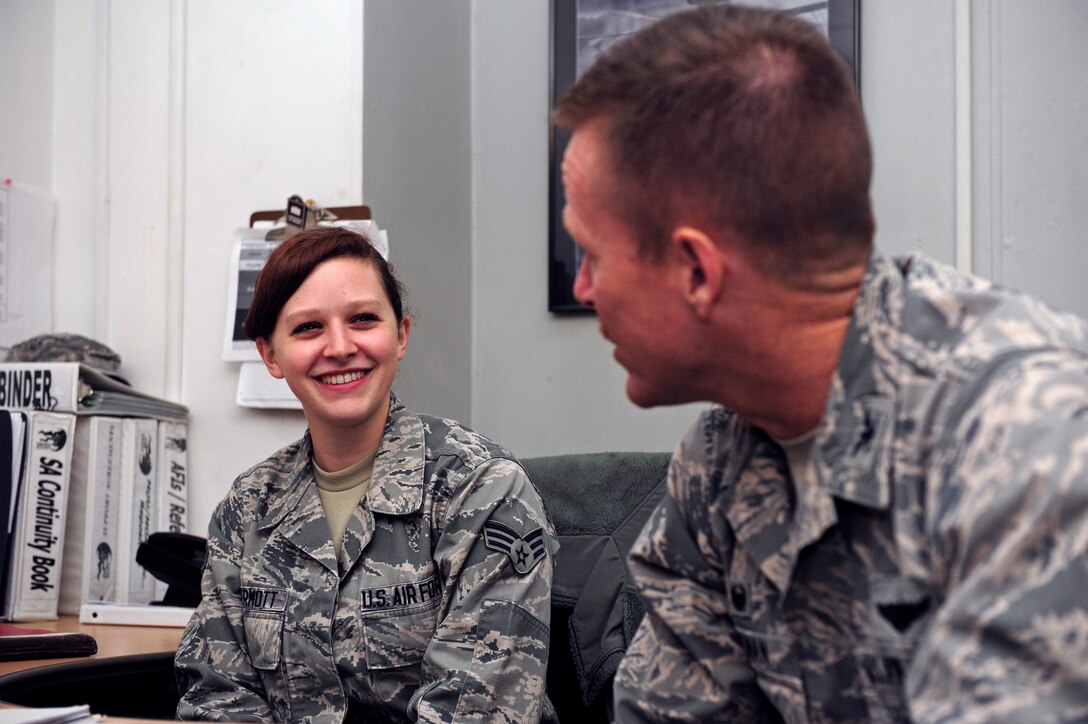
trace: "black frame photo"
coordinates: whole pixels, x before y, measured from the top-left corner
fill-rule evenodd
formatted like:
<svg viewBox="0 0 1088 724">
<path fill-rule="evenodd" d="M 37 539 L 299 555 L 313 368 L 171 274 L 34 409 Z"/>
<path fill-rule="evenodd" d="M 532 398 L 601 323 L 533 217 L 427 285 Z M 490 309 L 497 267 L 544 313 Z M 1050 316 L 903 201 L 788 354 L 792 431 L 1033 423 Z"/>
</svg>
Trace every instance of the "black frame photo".
<svg viewBox="0 0 1088 724">
<path fill-rule="evenodd" d="M 662 15 L 708 0 L 642 0 L 647 9 L 644 14 L 631 11 L 632 0 L 552 0 L 552 106 L 586 66 L 617 38 L 613 32 L 603 44 L 600 37 L 589 39 L 580 36 L 580 27 L 590 24 L 597 17 L 612 12 L 625 15 L 631 20 L 627 35 Z M 580 262 L 580 254 L 576 244 L 564 228 L 561 217 L 565 201 L 560 172 L 560 164 L 569 139 L 569 133 L 552 125 L 550 144 L 548 283 L 548 310 L 558 314 L 592 313 L 592 309 L 576 301 L 572 289 Z M 809 2 L 805 0 L 767 0 L 764 4 L 804 16 L 810 14 L 825 23 L 829 39 L 853 71 L 855 85 L 860 88 L 860 0 L 826 0 L 822 2 Z"/>
</svg>

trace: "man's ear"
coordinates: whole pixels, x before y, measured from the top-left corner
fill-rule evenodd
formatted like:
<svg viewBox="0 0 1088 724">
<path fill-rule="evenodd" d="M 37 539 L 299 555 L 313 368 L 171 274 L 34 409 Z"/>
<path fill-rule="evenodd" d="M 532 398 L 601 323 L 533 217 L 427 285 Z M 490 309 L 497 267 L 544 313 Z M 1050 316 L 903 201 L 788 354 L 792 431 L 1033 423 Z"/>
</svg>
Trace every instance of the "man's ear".
<svg viewBox="0 0 1088 724">
<path fill-rule="evenodd" d="M 283 379 L 284 375 L 277 364 L 274 351 L 266 338 L 258 338 L 255 340 L 258 352 L 267 369 L 272 376 L 279 379 Z"/>
<path fill-rule="evenodd" d="M 715 241 L 709 235 L 697 228 L 689 226 L 681 226 L 674 230 L 670 239 L 679 267 L 681 293 L 698 318 L 703 319 L 707 318 L 723 292 L 724 278 L 723 259 L 722 253 Z"/>
</svg>

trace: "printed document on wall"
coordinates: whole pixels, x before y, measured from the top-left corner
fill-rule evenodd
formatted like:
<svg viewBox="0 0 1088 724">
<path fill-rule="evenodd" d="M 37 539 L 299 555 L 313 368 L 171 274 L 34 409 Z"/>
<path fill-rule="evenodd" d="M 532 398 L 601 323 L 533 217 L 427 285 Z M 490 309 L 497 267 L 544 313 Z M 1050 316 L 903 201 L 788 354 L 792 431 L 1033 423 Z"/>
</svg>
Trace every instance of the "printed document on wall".
<svg viewBox="0 0 1088 724">
<path fill-rule="evenodd" d="M 277 242 L 266 240 L 267 229 L 257 228 L 235 228 L 231 258 L 226 325 L 222 358 L 227 361 L 260 361 L 255 344 L 246 337 L 243 330 L 243 324 L 253 298 L 256 279 L 272 251 L 277 246 Z"/>
</svg>

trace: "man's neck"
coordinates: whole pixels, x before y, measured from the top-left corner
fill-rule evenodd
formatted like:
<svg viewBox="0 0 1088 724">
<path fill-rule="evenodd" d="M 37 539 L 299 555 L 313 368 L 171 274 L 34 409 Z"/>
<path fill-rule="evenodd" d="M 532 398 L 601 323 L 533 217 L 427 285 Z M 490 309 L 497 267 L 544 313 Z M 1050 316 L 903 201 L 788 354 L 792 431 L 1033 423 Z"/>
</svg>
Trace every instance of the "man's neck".
<svg viewBox="0 0 1088 724">
<path fill-rule="evenodd" d="M 755 332 L 748 337 L 749 348 L 726 356 L 718 383 L 722 394 L 714 399 L 778 439 L 790 439 L 809 432 L 818 425 L 824 411 L 831 383 L 849 326 L 865 268 L 857 267 L 802 290 L 770 284 L 751 298 L 749 317 L 746 322 Z"/>
</svg>

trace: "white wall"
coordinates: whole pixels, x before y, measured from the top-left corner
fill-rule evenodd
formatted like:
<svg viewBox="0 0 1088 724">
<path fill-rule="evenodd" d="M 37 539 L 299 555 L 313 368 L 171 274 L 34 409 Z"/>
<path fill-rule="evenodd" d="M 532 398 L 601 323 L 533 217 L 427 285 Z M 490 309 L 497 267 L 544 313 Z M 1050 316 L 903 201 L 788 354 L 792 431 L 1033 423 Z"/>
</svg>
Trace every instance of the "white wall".
<svg viewBox="0 0 1088 724">
<path fill-rule="evenodd" d="M 1088 3 L 1078 0 L 1027 3 L 1014 0 L 919 0 L 909 3 L 867 0 L 862 11 L 862 95 L 873 138 L 875 165 L 873 195 L 878 224 L 877 245 L 888 254 L 919 250 L 1010 287 L 1033 293 L 1055 306 L 1088 317 L 1088 293 L 1083 280 L 1088 271 L 1088 138 L 1082 122 L 1088 115 L 1088 88 L 1079 75 L 1088 60 L 1084 31 L 1088 26 Z"/>
<path fill-rule="evenodd" d="M 1088 109 L 1088 86 L 1081 71 L 1088 66 L 1088 4 L 1080 0 L 1052 0 L 1046 3 L 1005 2 L 975 4 L 972 19 L 974 73 L 971 97 L 974 123 L 973 153 L 974 267 L 981 274 L 1039 295 L 1056 306 L 1088 316 L 1088 158 L 1088 133 L 1084 132 Z"/>
<path fill-rule="evenodd" d="M 473 425 L 495 435 L 520 455 L 534 455 L 607 450 L 670 450 L 693 421 L 699 406 L 640 410 L 625 398 L 625 372 L 613 361 L 611 346 L 601 338 L 595 316 L 554 316 L 547 311 L 548 164 L 549 62 L 549 3 L 483 2 L 473 3 L 473 83 L 474 301 Z M 661 344 L 669 344 L 668 330 L 662 330 Z"/>
<path fill-rule="evenodd" d="M 861 76 L 863 108 L 870 127 L 874 158 L 872 196 L 877 222 L 876 244 L 883 253 L 900 254 L 918 250 L 948 262 L 955 261 L 956 203 L 955 170 L 955 3 L 948 0 L 913 0 L 909 3 L 869 0 L 862 5 Z"/>
<path fill-rule="evenodd" d="M 553 317 L 546 308 L 549 63 L 549 3 L 402 0 L 366 3 L 364 196 L 392 233 L 393 258 L 406 284 L 417 319 L 406 360 L 394 388 L 406 403 L 420 410 L 458 417 L 523 456 L 602 450 L 669 450 L 695 417 L 691 407 L 640 411 L 624 397 L 624 375 L 597 331 L 595 317 Z"/>
<path fill-rule="evenodd" d="M 546 2 L 339 0 L 311 3 L 300 0 L 0 0 L 0 173 L 52 190 L 56 205 L 55 249 L 68 262 L 56 268 L 56 329 L 92 335 L 120 351 L 130 379 L 142 389 L 180 399 L 192 408 L 193 529 L 200 530 L 234 474 L 302 431 L 300 414 L 242 410 L 233 405 L 236 367 L 220 360 L 230 232 L 257 209 L 277 208 L 294 192 L 331 206 L 367 201 L 390 234 L 393 254 L 420 319 L 397 389 L 415 408 L 459 417 L 525 456 L 584 450 L 669 450 L 694 416 L 693 407 L 639 411 L 623 397 L 623 376 L 591 317 L 556 317 L 546 312 L 548 14 Z M 1078 31 L 1088 26 L 1088 3 L 1052 0 L 1045 7 L 1008 0 L 866 0 L 862 21 L 862 94 L 877 154 L 874 187 L 880 249 L 895 252 L 919 248 L 1088 314 L 1084 291 L 1087 141 L 1077 125 L 1088 113 L 1088 87 L 1078 78 L 1088 53 Z"/>
<path fill-rule="evenodd" d="M 403 402 L 413 409 L 466 421 L 471 419 L 473 253 L 470 114 L 471 93 L 469 11 L 468 1 L 398 0 L 366 3 L 366 33 L 364 37 L 364 196 L 391 237 L 391 259 L 407 289 L 407 303 L 414 318 L 407 351 L 394 388 Z"/>
<path fill-rule="evenodd" d="M 203 531 L 211 510 L 238 472 L 299 435 L 305 424 L 299 413 L 261 413 L 234 406 L 237 365 L 220 361 L 232 228 L 245 225 L 252 210 L 284 207 L 287 196 L 296 192 L 330 206 L 357 203 L 362 199 L 362 8 L 353 1 L 243 0 L 224 4 L 207 0 L 53 0 L 0 0 L 0 48 L 27 48 L 14 55 L 5 50 L 0 107 L 18 106 L 24 113 L 0 116 L 0 167 L 52 190 L 57 211 L 56 250 L 68 262 L 57 265 L 55 305 L 56 330 L 83 333 L 109 344 L 124 357 L 122 371 L 139 389 L 181 400 L 191 408 L 191 526 Z M 34 102 L 25 106 L 12 101 L 26 97 Z"/>
</svg>

